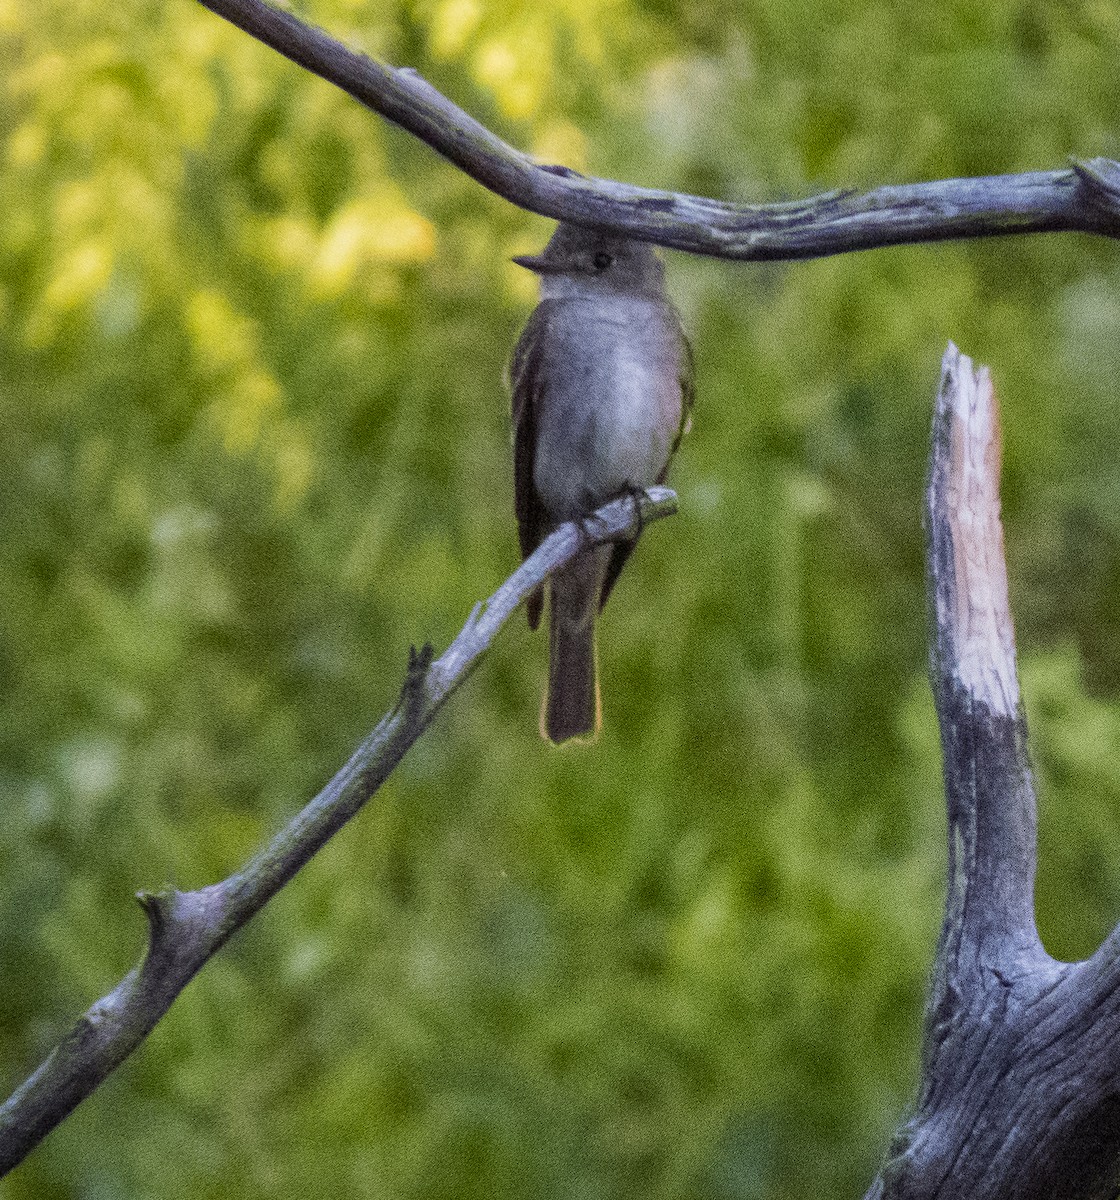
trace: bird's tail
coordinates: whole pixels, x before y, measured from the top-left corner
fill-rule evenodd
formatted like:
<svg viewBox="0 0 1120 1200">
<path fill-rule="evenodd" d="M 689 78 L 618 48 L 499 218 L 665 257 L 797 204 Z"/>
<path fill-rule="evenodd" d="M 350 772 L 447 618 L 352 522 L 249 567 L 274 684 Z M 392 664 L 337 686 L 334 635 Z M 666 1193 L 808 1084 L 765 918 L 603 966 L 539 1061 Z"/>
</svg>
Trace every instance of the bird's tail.
<svg viewBox="0 0 1120 1200">
<path fill-rule="evenodd" d="M 611 551 L 608 545 L 580 554 L 566 569 L 553 577 L 550 583 L 550 647 L 548 688 L 541 714 L 541 734 L 557 745 L 573 738 L 594 738 L 598 733 L 601 717 L 596 648 L 596 623 L 604 575 Z"/>
</svg>

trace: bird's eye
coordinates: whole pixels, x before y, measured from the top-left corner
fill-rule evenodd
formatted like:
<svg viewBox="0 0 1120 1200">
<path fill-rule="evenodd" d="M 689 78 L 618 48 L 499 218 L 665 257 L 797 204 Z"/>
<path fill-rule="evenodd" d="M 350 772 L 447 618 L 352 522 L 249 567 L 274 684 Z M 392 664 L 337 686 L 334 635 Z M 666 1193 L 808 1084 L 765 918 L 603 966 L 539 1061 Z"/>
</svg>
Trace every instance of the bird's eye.
<svg viewBox="0 0 1120 1200">
<path fill-rule="evenodd" d="M 604 251 L 597 252 L 593 259 L 593 264 L 596 270 L 601 272 L 610 267 L 613 261 L 613 257 L 608 253 Z"/>
</svg>

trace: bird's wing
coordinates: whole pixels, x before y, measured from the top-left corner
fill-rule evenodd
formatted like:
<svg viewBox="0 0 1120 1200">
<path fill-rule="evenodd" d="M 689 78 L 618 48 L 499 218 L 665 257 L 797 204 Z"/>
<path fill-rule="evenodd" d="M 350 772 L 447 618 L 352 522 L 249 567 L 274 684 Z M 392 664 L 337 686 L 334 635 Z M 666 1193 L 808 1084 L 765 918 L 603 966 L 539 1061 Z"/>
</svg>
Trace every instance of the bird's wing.
<svg viewBox="0 0 1120 1200">
<path fill-rule="evenodd" d="M 664 467 L 657 478 L 657 484 L 665 484 L 670 465 L 683 437 L 691 427 L 691 414 L 694 402 L 694 360 L 691 346 L 680 323 L 679 316 L 674 312 L 680 339 L 681 354 L 678 369 L 678 377 L 682 400 L 680 423 Z M 636 544 L 636 540 L 616 542 L 605 576 L 600 596 L 600 611 L 604 607 L 620 574 Z"/>
<path fill-rule="evenodd" d="M 545 301 L 538 306 L 528 321 L 514 350 L 510 365 L 511 404 L 514 444 L 514 496 L 522 559 L 533 553 L 547 532 L 547 518 L 533 479 L 537 439 L 537 418 L 545 384 L 541 366 L 544 336 L 550 302 Z M 538 589 L 527 599 L 526 607 L 530 628 L 535 629 L 539 623 L 543 601 L 543 591 Z"/>
<path fill-rule="evenodd" d="M 663 484 L 667 476 L 670 463 L 677 450 L 684 435 L 690 430 L 692 421 L 692 411 L 695 397 L 694 376 L 694 357 L 691 345 L 681 325 L 678 314 L 677 319 L 680 336 L 681 355 L 678 367 L 678 375 L 682 399 L 681 418 L 679 427 L 664 469 L 658 479 L 658 484 Z"/>
</svg>

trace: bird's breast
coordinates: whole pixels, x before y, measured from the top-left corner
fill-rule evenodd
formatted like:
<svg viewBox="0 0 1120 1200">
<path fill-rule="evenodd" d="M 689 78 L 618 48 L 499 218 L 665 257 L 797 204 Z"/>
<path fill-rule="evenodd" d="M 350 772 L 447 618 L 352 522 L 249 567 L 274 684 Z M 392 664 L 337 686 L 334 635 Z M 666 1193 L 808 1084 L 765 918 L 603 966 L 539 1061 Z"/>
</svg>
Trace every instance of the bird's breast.
<svg viewBox="0 0 1120 1200">
<path fill-rule="evenodd" d="M 612 300 L 566 301 L 553 305 L 541 357 L 534 482 L 552 520 L 570 519 L 629 489 L 650 486 L 664 473 L 680 425 L 682 400 L 680 373 L 682 347 L 678 320 L 667 302 L 622 296 Z"/>
</svg>

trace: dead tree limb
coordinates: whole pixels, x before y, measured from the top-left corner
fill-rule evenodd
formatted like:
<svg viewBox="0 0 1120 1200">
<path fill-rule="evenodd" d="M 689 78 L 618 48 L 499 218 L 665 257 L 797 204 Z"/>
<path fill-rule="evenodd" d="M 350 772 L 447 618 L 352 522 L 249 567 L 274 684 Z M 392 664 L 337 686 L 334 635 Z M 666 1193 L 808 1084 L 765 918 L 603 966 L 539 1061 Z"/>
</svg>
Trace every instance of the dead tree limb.
<svg viewBox="0 0 1120 1200">
<path fill-rule="evenodd" d="M 898 244 L 1070 230 L 1120 238 L 1120 164 L 1101 158 L 1059 170 L 882 187 L 866 193 L 837 191 L 795 202 L 764 205 L 731 204 L 693 195 L 637 187 L 579 174 L 563 166 L 538 164 L 460 109 L 412 69 L 390 67 L 347 48 L 321 30 L 259 0 L 199 0 L 207 8 L 419 138 L 482 185 L 520 207 L 548 217 L 594 225 L 684 251 L 742 261 L 804 259 Z"/>
<path fill-rule="evenodd" d="M 213 954 L 266 904 L 330 838 L 366 804 L 457 688 L 466 680 L 505 622 L 540 583 L 589 544 L 634 537 L 646 523 L 676 512 L 676 495 L 661 487 L 611 502 L 583 522 L 566 524 L 549 536 L 486 603 L 477 605 L 451 646 L 436 659 L 430 646 L 412 652 L 399 699 L 329 784 L 246 866 L 219 883 L 188 892 L 170 890 L 138 896 L 148 920 L 148 947 L 141 962 L 110 993 L 91 1006 L 37 1069 L 0 1108 L 0 1177 L 16 1165 L 142 1042 L 181 991 Z"/>
<path fill-rule="evenodd" d="M 931 616 L 931 677 L 943 748 L 949 851 L 947 901 L 927 1010 L 921 1080 L 915 1112 L 895 1137 L 887 1163 L 866 1200 L 1107 1200 L 1115 1196 L 1120 1141 L 1120 930 L 1087 963 L 1061 964 L 1044 952 L 1035 925 L 1036 812 L 1024 714 L 1019 692 L 999 507 L 1000 428 L 991 377 L 950 345 L 944 359 L 934 418 L 927 514 L 927 562 Z"/>
</svg>

